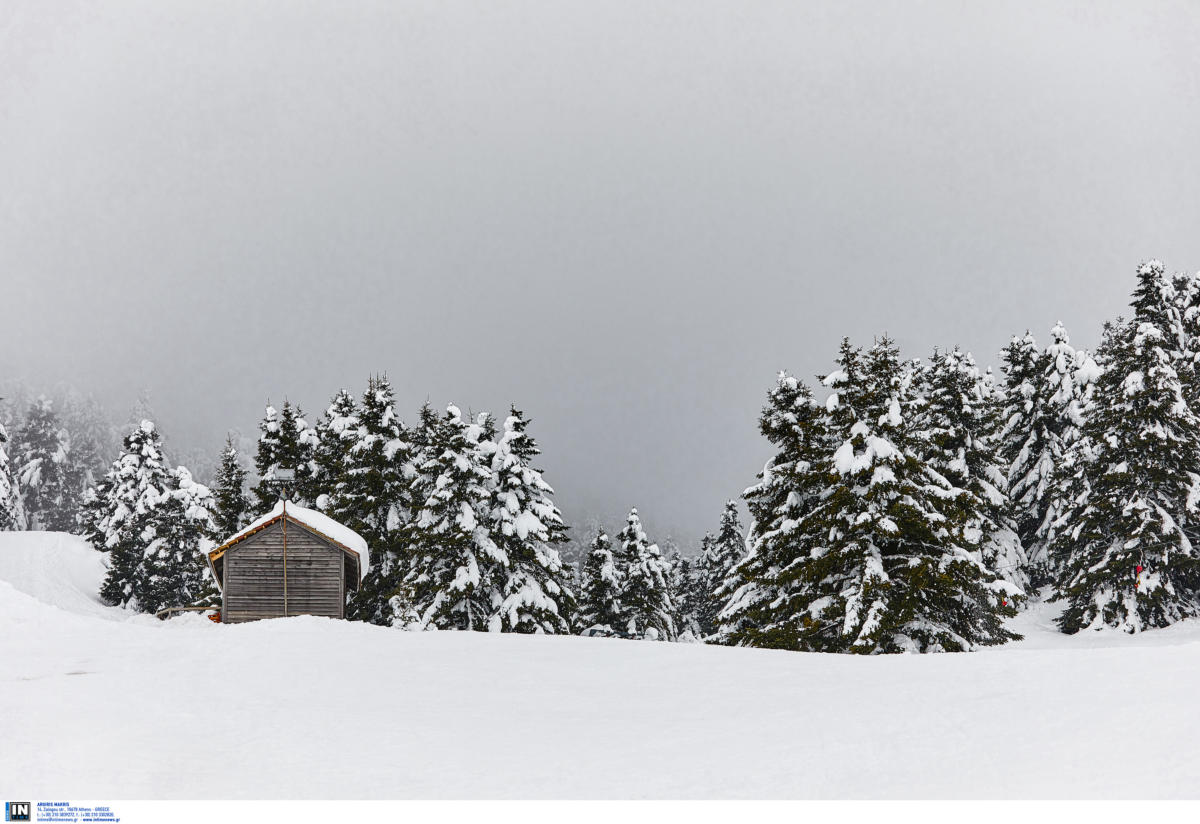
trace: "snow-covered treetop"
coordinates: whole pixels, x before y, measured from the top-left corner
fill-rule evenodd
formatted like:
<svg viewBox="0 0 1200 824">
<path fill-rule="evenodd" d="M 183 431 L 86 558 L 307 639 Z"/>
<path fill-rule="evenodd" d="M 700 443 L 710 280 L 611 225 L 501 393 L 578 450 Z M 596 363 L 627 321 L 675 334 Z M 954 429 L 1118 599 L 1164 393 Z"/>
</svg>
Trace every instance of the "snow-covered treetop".
<svg viewBox="0 0 1200 824">
<path fill-rule="evenodd" d="M 196 482 L 188 468 L 179 465 L 172 472 L 175 487 L 168 492 L 169 496 L 181 503 L 185 516 L 188 520 L 209 524 L 215 514 L 216 503 L 208 486 Z"/>
<path fill-rule="evenodd" d="M 1068 344 L 1070 339 L 1061 320 L 1059 320 L 1051 330 L 1050 334 L 1055 344 Z"/>
<path fill-rule="evenodd" d="M 1140 277 L 1157 277 L 1162 276 L 1165 272 L 1165 266 L 1159 259 L 1152 259 L 1138 266 L 1137 273 Z"/>
<path fill-rule="evenodd" d="M 637 540 L 646 541 L 647 537 L 641 524 L 637 508 L 631 508 L 627 518 L 627 523 L 632 534 Z"/>
</svg>

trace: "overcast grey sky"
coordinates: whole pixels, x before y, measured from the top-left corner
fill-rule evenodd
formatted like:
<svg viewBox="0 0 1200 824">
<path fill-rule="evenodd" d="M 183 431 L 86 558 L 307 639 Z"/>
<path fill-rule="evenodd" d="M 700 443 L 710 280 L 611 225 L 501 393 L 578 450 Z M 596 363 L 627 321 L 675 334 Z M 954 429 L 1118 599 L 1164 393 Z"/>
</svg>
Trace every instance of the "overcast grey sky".
<svg viewBox="0 0 1200 824">
<path fill-rule="evenodd" d="M 655 538 L 669 531 L 688 539 L 715 525 L 723 501 L 749 485 L 769 452 L 754 423 L 777 369 L 808 376 L 827 369 L 841 335 L 865 342 L 886 329 L 911 356 L 959 342 L 986 364 L 1012 333 L 1031 327 L 1040 338 L 1061 317 L 1079 345 L 1094 345 L 1102 319 L 1123 311 L 1137 262 L 1157 255 L 1172 269 L 1200 269 L 1200 4 L 1187 3 L 507 2 L 0 2 L 0 370 L 37 383 L 70 382 L 123 412 L 148 387 L 162 426 L 179 440 L 216 451 L 229 427 L 251 432 L 267 399 L 292 398 L 314 417 L 340 385 L 360 391 L 369 372 L 388 372 L 407 420 L 423 400 L 504 412 L 513 401 L 527 412 L 567 518 L 618 517 L 637 504 Z"/>
</svg>

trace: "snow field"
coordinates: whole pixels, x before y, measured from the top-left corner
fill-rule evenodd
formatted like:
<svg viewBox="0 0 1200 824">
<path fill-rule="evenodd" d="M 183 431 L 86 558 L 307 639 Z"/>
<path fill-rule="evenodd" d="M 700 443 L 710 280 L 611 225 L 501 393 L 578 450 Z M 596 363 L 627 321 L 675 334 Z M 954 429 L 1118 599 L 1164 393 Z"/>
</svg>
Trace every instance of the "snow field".
<svg viewBox="0 0 1200 824">
<path fill-rule="evenodd" d="M 1108 632 L 1069 637 L 1052 631 L 1053 608 L 1035 607 L 1014 622 L 1027 640 L 979 653 L 865 658 L 603 639 L 446 632 L 410 633 L 310 616 L 226 627 L 189 614 L 166 622 L 103 606 L 93 596 L 103 573 L 102 557 L 77 538 L 54 533 L 2 533 L 0 543 L 0 720 L 6 740 L 23 742 L 0 753 L 0 791 L 33 797 L 158 798 L 905 798 L 1197 797 L 1200 793 L 1200 721 L 1195 694 L 1200 678 L 1200 625 L 1193 621 L 1134 637 Z"/>
</svg>

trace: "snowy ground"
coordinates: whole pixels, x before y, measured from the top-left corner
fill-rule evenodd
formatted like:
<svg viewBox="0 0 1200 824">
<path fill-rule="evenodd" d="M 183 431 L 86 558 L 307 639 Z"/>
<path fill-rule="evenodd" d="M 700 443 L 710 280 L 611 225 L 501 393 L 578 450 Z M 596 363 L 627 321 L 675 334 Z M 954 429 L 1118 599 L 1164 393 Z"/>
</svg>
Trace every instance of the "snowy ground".
<svg viewBox="0 0 1200 824">
<path fill-rule="evenodd" d="M 976 797 L 1200 797 L 1200 624 L 1191 623 L 1133 638 L 1107 633 L 1070 638 L 1052 631 L 1050 609 L 1040 607 L 1017 619 L 1025 642 L 974 654 L 858 658 L 600 639 L 445 633 L 414 634 L 309 617 L 225 627 L 191 615 L 164 622 L 99 605 L 93 595 L 103 570 L 98 555 L 73 537 L 44 533 L 4 533 L 0 535 L 0 729 L 0 793 L 36 798 L 229 798 Z"/>
</svg>

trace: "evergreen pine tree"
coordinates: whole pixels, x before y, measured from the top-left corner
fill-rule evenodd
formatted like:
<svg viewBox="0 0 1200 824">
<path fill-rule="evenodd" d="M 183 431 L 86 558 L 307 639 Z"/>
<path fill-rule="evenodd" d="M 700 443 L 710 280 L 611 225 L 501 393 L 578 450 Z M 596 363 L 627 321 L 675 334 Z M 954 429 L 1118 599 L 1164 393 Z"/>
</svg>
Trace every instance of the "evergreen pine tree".
<svg viewBox="0 0 1200 824">
<path fill-rule="evenodd" d="M 720 594 L 734 567 L 746 555 L 745 532 L 741 523 L 736 501 L 726 501 L 716 536 L 706 535 L 696 567 L 696 576 L 698 580 L 697 607 L 697 617 L 700 633 L 705 637 L 712 635 L 718 631 L 717 617 L 724 605 Z"/>
<path fill-rule="evenodd" d="M 442 427 L 441 417 L 428 403 L 424 403 L 418 412 L 415 426 L 409 430 L 410 445 L 412 453 L 407 473 L 408 499 L 412 504 L 414 517 L 417 508 L 433 494 L 437 476 L 434 471 L 436 464 L 431 461 L 438 453 Z"/>
<path fill-rule="evenodd" d="M 833 406 L 833 425 L 842 442 L 833 454 L 833 469 L 840 478 L 827 507 L 816 515 L 831 528 L 825 559 L 840 563 L 842 580 L 832 611 L 842 621 L 841 638 L 849 652 L 962 651 L 1017 638 L 1002 625 L 1003 617 L 1015 614 L 1011 599 L 1019 590 L 1001 579 L 980 560 L 967 533 L 977 526 L 964 519 L 959 503 L 964 492 L 923 462 L 913 426 L 919 402 L 911 386 L 912 372 L 901 365 L 895 345 L 885 337 L 869 350 L 862 363 L 859 382 L 833 380 L 837 401 Z"/>
<path fill-rule="evenodd" d="M 217 590 L 208 567 L 205 553 L 214 546 L 214 536 L 218 535 L 213 517 L 216 502 L 210 490 L 204 485 L 196 483 L 187 469 L 181 466 L 169 471 L 170 485 L 153 509 L 152 516 L 139 538 L 146 544 L 133 584 L 137 607 L 142 611 L 154 613 L 164 608 L 213 604 L 217 602 Z"/>
<path fill-rule="evenodd" d="M 245 491 L 247 471 L 242 465 L 239 454 L 234 444 L 231 436 L 227 436 L 226 446 L 222 453 L 215 480 L 215 486 L 213 520 L 214 538 L 219 539 L 234 535 L 248 523 L 250 503 Z"/>
<path fill-rule="evenodd" d="M 1057 598 L 1068 604 L 1057 622 L 1065 633 L 1108 626 L 1130 632 L 1167 625 L 1200 613 L 1200 551 L 1186 535 L 1196 518 L 1196 492 L 1200 477 L 1200 421 L 1188 402 L 1178 366 L 1183 361 L 1186 332 L 1173 289 L 1156 260 L 1139 267 L 1131 322 L 1110 329 L 1103 370 L 1095 387 L 1096 401 L 1083 428 L 1090 458 L 1078 461 L 1076 490 L 1084 489 L 1061 520 L 1067 525 L 1053 545 L 1059 571 Z"/>
<path fill-rule="evenodd" d="M 490 526 L 492 536 L 507 562 L 498 572 L 502 578 L 499 588 L 500 604 L 492 619 L 494 630 L 531 633 L 570 633 L 576 605 L 557 548 L 566 542 L 566 527 L 552 499 L 553 490 L 531 463 L 540 452 L 533 438 L 526 432 L 527 422 L 519 410 L 512 408 L 491 459 L 494 487 Z"/>
<path fill-rule="evenodd" d="M 963 536 L 985 567 L 1022 589 L 1028 584 L 1026 558 L 1010 512 L 1006 466 L 996 453 L 1002 408 L 990 385 L 979 372 L 970 354 L 955 348 L 944 352 L 935 352 L 927 368 L 921 372 L 923 402 L 917 420 L 921 457 L 931 470 L 947 480 L 959 492 L 944 503 L 949 516 L 962 525 Z"/>
<path fill-rule="evenodd" d="M 99 515 L 90 534 L 97 548 L 109 553 L 110 563 L 100 594 L 105 603 L 139 609 L 145 608 L 138 601 L 141 571 L 147 545 L 154 539 L 156 510 L 169 495 L 174 483 L 163 459 L 161 440 L 153 423 L 147 420 L 141 422 L 125 439 L 122 453 L 114 463 L 106 478 L 103 498 L 97 497 L 94 506 Z"/>
<path fill-rule="evenodd" d="M 673 618 L 678 640 L 692 642 L 703 637 L 699 622 L 699 617 L 704 595 L 704 581 L 700 565 L 674 547 L 670 552 L 667 559 L 670 572 L 670 598 L 675 607 Z"/>
<path fill-rule="evenodd" d="M 283 486 L 275 480 L 275 473 L 280 468 L 291 469 L 284 465 L 284 446 L 279 412 L 269 402 L 265 409 L 263 418 L 259 425 L 260 435 L 258 439 L 255 463 L 259 481 L 252 490 L 256 505 L 256 511 L 261 514 L 270 510 L 283 494 Z"/>
<path fill-rule="evenodd" d="M 418 471 L 433 479 L 428 498 L 420 503 L 404 535 L 407 547 L 404 580 L 392 599 L 394 620 L 416 628 L 488 630 L 491 618 L 502 600 L 496 588 L 496 569 L 507 564 L 507 558 L 488 531 L 493 485 L 489 451 L 480 447 L 481 427 L 464 422 L 459 408 L 450 405 L 431 436 L 426 459 Z"/>
<path fill-rule="evenodd" d="M 1072 348 L 1061 322 L 1051 330 L 1052 342 L 1044 353 L 1037 351 L 1033 337 L 1028 333 L 1022 338 L 1015 338 L 1003 352 L 1007 402 L 1002 415 L 1004 421 L 998 451 L 1008 466 L 1009 496 L 1018 536 L 1026 553 L 1030 585 L 1041 588 L 1054 577 L 1053 562 L 1048 549 L 1063 501 L 1060 470 L 1079 434 L 1082 408 L 1090 391 L 1088 385 L 1098 372 L 1091 357 Z"/>
<path fill-rule="evenodd" d="M 663 558 L 657 545 L 649 542 L 636 509 L 630 511 L 625 528 L 616 536 L 619 543 L 613 556 L 621 586 L 621 600 L 624 608 L 622 617 L 626 622 L 621 631 L 637 638 L 670 641 L 676 638 L 676 630 L 673 619 L 676 610 L 670 596 L 670 567 Z"/>
<path fill-rule="evenodd" d="M 314 459 L 316 467 L 315 482 L 319 490 L 315 498 L 315 506 L 322 511 L 336 508 L 339 489 L 344 489 L 347 472 L 350 468 L 352 450 L 362 437 L 360 416 L 357 402 L 349 391 L 342 389 L 335 396 L 317 423 L 317 443 Z"/>
<path fill-rule="evenodd" d="M 765 433 L 781 425 L 780 441 L 795 437 L 802 449 L 769 464 L 759 485 L 746 492 L 755 521 L 750 533 L 748 556 L 734 569 L 736 589 L 721 616 L 725 641 L 796 649 L 864 653 L 960 651 L 1016 638 L 1001 625 L 1003 616 L 1015 614 L 1010 599 L 1014 588 L 981 563 L 964 534 L 967 527 L 947 503 L 963 493 L 920 460 L 913 420 L 920 403 L 912 385 L 914 369 L 900 362 L 894 343 L 884 337 L 865 355 L 843 341 L 838 369 L 824 380 L 832 391 L 823 413 L 815 414 L 806 392 L 780 381 L 793 402 L 764 413 Z M 828 444 L 827 431 L 837 448 L 813 451 L 816 440 Z M 792 477 L 779 479 L 774 462 Z M 784 514 L 772 511 L 769 504 L 778 502 Z"/>
<path fill-rule="evenodd" d="M 406 549 L 405 531 L 411 517 L 414 502 L 410 499 L 413 452 L 410 434 L 395 412 L 393 390 L 386 377 L 373 377 L 369 381 L 358 412 L 351 409 L 343 398 L 336 398 L 330 409 L 343 420 L 338 440 L 343 446 L 328 446 L 329 453 L 344 449 L 343 468 L 328 505 L 330 514 L 362 535 L 372 549 L 372 566 L 350 605 L 350 617 L 388 626 L 393 621 L 393 611 L 389 602 L 403 578 Z M 329 433 L 336 436 L 335 426 Z"/>
<path fill-rule="evenodd" d="M 76 481 L 72 476 L 69 458 L 70 444 L 67 432 L 61 425 L 50 400 L 42 396 L 30 406 L 19 434 L 18 478 L 29 529 L 56 531 L 72 531 L 75 527 L 80 501 Z"/>
<path fill-rule="evenodd" d="M 311 507 L 315 505 L 313 492 L 317 469 L 314 458 L 318 436 L 315 430 L 309 427 L 300 408 L 285 401 L 281 412 L 269 405 L 259 426 L 260 434 L 255 462 L 259 480 L 253 491 L 259 513 L 267 512 L 287 493 L 288 499 L 302 506 Z M 276 474 L 281 469 L 294 471 L 294 480 L 286 483 L 277 479 Z"/>
<path fill-rule="evenodd" d="M 26 522 L 18 483 L 9 460 L 7 449 L 9 442 L 8 433 L 2 422 L 0 425 L 0 531 L 11 531 L 25 529 Z"/>
<path fill-rule="evenodd" d="M 1200 412 L 1200 272 L 1190 275 L 1181 273 L 1172 278 L 1170 300 L 1177 319 L 1177 332 L 1180 336 L 1176 352 L 1175 367 L 1184 392 L 1184 396 L 1192 410 Z"/>
<path fill-rule="evenodd" d="M 108 551 L 106 545 L 106 536 L 103 526 L 107 516 L 112 489 L 113 475 L 109 471 L 99 479 L 94 486 L 86 490 L 82 497 L 78 523 L 79 534 L 97 551 Z"/>
<path fill-rule="evenodd" d="M 723 583 L 715 587 L 716 570 L 722 563 L 706 562 L 713 574 L 712 601 L 725 604 L 716 615 L 717 631 L 713 640 L 729 644 L 786 649 L 811 650 L 835 648 L 840 626 L 832 616 L 822 617 L 822 610 L 834 600 L 818 589 L 824 570 L 812 561 L 819 561 L 827 529 L 814 515 L 824 494 L 834 486 L 828 459 L 833 451 L 827 410 L 816 403 L 808 386 L 786 373 L 780 373 L 759 419 L 759 429 L 776 450 L 759 475 L 758 483 L 745 491 L 744 496 L 752 519 L 746 542 L 747 551 L 731 568 Z M 858 352 L 843 340 L 841 355 L 842 368 L 857 374 Z M 836 407 L 836 395 L 830 401 Z"/>
<path fill-rule="evenodd" d="M 627 622 L 624 618 L 624 609 L 620 599 L 621 583 L 617 573 L 610 537 L 601 529 L 592 541 L 584 562 L 580 589 L 579 616 L 580 627 L 585 630 L 596 629 L 613 633 L 622 631 Z"/>
<path fill-rule="evenodd" d="M 214 600 L 216 591 L 204 554 L 212 545 L 217 528 L 212 516 L 217 504 L 208 488 L 195 482 L 186 467 L 167 469 L 163 455 L 161 439 L 152 421 L 142 421 L 124 440 L 123 450 L 98 487 L 90 492 L 87 510 L 88 536 L 96 548 L 109 553 L 109 569 L 99 594 L 106 603 L 145 612 L 155 612 L 165 607 L 187 606 Z"/>
</svg>

